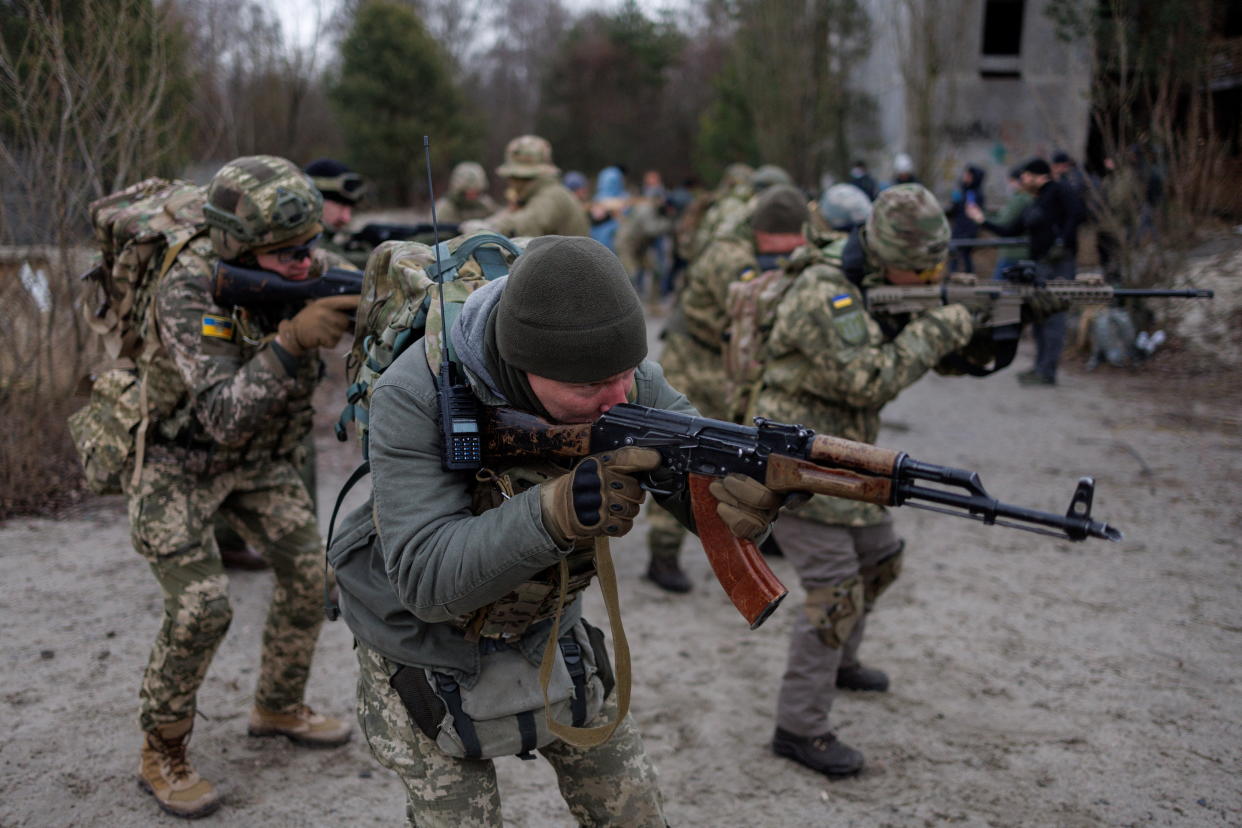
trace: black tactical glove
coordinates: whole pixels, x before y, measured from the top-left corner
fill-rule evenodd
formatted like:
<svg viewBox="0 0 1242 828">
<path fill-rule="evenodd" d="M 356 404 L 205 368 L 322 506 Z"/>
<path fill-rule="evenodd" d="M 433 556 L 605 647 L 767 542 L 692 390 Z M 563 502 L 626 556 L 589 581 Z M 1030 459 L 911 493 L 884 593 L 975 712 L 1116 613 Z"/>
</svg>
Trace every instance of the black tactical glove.
<svg viewBox="0 0 1242 828">
<path fill-rule="evenodd" d="M 565 546 L 577 539 L 600 536 L 619 537 L 627 533 L 646 496 L 634 474 L 655 469 L 661 464 L 660 454 L 652 448 L 625 447 L 615 451 L 603 452 L 583 458 L 570 472 L 551 481 L 540 484 L 540 500 L 544 525 L 558 545 Z"/>
</svg>

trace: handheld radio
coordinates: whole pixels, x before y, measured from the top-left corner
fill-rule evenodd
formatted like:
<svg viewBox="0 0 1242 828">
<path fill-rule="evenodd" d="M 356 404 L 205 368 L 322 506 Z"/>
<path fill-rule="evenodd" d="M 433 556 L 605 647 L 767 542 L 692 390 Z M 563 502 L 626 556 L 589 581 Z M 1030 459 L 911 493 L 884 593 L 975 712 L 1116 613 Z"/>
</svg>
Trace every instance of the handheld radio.
<svg viewBox="0 0 1242 828">
<path fill-rule="evenodd" d="M 441 246 L 436 212 L 429 146 L 429 135 L 423 138 L 434 236 L 436 261 L 440 287 L 439 298 L 443 337 L 442 360 L 437 377 L 437 392 L 441 432 L 441 467 L 447 471 L 476 471 L 482 468 L 480 418 L 479 402 L 462 375 L 459 367 L 453 359 L 450 335 L 451 321 L 445 310 L 444 289 L 444 272 L 441 266 Z"/>
</svg>

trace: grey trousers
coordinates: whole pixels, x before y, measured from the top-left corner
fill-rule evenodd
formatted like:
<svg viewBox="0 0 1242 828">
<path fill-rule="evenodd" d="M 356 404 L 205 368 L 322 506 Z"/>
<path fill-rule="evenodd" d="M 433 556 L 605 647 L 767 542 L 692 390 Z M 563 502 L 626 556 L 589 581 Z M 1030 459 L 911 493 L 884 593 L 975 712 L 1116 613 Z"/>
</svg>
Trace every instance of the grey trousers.
<svg viewBox="0 0 1242 828">
<path fill-rule="evenodd" d="M 1067 312 L 1059 312 L 1033 325 L 1033 334 L 1036 346 L 1035 371 L 1046 379 L 1055 381 L 1060 358 L 1064 347 L 1067 325 Z M 1045 262 L 1038 263 L 1040 274 L 1044 279 L 1070 280 L 1075 279 L 1076 267 L 1073 258 L 1067 258 L 1055 263 Z"/>
<path fill-rule="evenodd" d="M 865 626 L 865 615 L 860 617 L 843 648 L 833 649 L 823 643 L 807 612 L 797 614 L 792 632 L 785 669 L 777 701 L 777 726 L 794 734 L 807 737 L 819 736 L 829 731 L 829 713 L 836 694 L 836 676 L 839 668 L 856 666 Z M 804 590 L 837 585 L 857 576 L 863 568 L 870 567 L 899 550 L 901 542 L 893 530 L 891 516 L 880 524 L 864 527 L 833 526 L 803 519 L 791 514 L 783 514 L 774 525 L 774 533 L 785 556 L 793 566 Z"/>
</svg>

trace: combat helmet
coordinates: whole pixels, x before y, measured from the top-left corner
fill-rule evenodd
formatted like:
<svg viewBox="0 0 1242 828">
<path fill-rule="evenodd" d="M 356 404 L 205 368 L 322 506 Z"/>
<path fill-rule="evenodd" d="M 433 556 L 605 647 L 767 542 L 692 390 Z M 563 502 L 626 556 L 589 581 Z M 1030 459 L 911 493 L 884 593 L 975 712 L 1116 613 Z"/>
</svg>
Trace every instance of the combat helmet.
<svg viewBox="0 0 1242 828">
<path fill-rule="evenodd" d="M 549 142 L 544 138 L 534 135 L 522 135 L 511 140 L 505 148 L 505 163 L 495 170 L 501 177 L 518 178 L 533 178 L 548 175 L 557 175 L 560 171 L 552 162 L 552 150 Z"/>
<path fill-rule="evenodd" d="M 835 229 L 848 231 L 866 221 L 872 209 L 871 201 L 863 190 L 853 184 L 839 183 L 828 188 L 821 196 L 819 202 L 820 213 L 828 224 Z"/>
<path fill-rule="evenodd" d="M 226 261 L 235 259 L 246 253 L 261 253 L 275 248 L 303 244 L 321 232 L 322 196 L 307 176 L 293 163 L 280 157 L 259 155 L 237 158 L 220 169 L 209 184 L 204 212 L 213 246 L 217 254 Z"/>
<path fill-rule="evenodd" d="M 449 181 L 449 192 L 455 194 L 474 190 L 485 193 L 489 187 L 487 176 L 482 166 L 476 162 L 466 161 L 457 164 L 452 170 Z"/>
<path fill-rule="evenodd" d="M 792 185 L 793 181 L 789 174 L 782 168 L 773 164 L 763 164 L 751 174 L 749 183 L 754 193 L 759 193 L 770 187 L 777 185 Z"/>
<path fill-rule="evenodd" d="M 947 259 L 950 234 L 950 229 L 942 208 L 934 196 L 920 184 L 901 184 L 886 189 L 877 196 L 862 233 L 862 242 L 869 255 L 881 264 L 896 268 L 921 271 L 936 267 Z"/>
</svg>

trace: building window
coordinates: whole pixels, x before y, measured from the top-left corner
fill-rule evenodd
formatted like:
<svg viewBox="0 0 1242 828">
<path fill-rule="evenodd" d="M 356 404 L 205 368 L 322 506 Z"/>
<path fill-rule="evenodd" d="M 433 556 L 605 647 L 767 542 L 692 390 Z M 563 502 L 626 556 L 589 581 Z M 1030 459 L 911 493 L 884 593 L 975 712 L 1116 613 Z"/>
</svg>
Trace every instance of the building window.
<svg viewBox="0 0 1242 828">
<path fill-rule="evenodd" d="M 985 0 L 984 7 L 982 43 L 979 68 L 981 76 L 988 77 L 1011 78 L 1020 76 L 1020 61 L 1025 4 L 1024 0 Z"/>
</svg>

